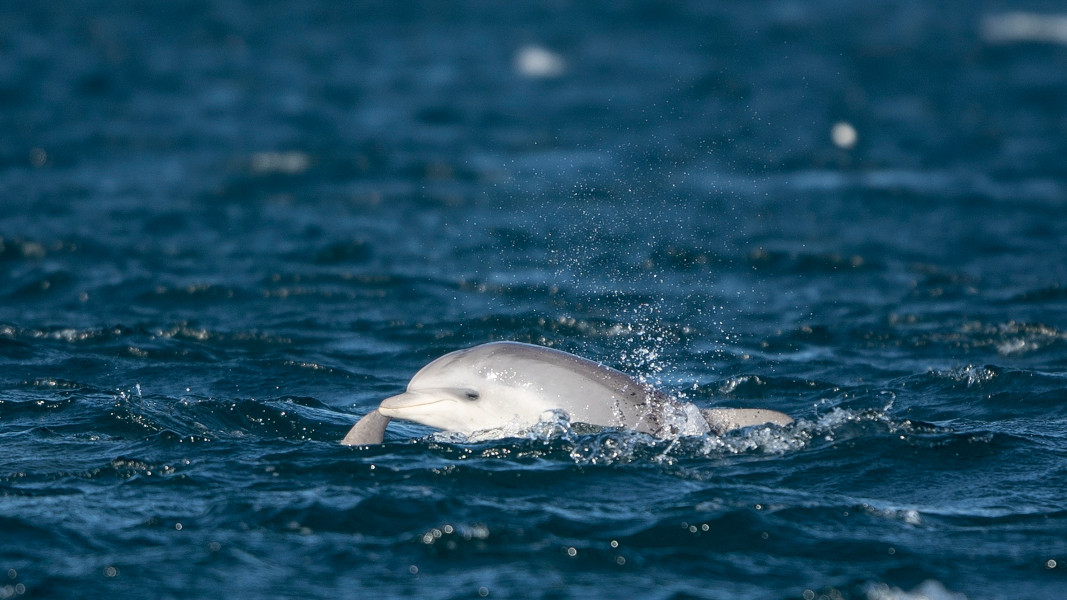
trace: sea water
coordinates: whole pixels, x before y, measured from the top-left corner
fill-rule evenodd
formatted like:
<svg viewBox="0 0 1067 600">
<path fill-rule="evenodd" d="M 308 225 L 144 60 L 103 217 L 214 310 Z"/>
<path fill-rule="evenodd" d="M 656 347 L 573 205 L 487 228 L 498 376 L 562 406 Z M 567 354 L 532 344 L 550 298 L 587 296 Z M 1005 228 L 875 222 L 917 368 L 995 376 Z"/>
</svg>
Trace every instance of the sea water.
<svg viewBox="0 0 1067 600">
<path fill-rule="evenodd" d="M 0 598 L 805 598 L 904 599 L 1063 598 L 1067 585 L 1067 33 L 1063 5 L 1053 2 L 759 2 L 403 3 L 74 1 L 0 4 Z M 796 424 L 674 440 L 556 421 L 509 439 L 472 441 L 395 421 L 380 447 L 339 446 L 347 429 L 437 355 L 504 338 L 551 346 L 616 367 L 699 407 L 762 407 L 792 414 Z"/>
</svg>

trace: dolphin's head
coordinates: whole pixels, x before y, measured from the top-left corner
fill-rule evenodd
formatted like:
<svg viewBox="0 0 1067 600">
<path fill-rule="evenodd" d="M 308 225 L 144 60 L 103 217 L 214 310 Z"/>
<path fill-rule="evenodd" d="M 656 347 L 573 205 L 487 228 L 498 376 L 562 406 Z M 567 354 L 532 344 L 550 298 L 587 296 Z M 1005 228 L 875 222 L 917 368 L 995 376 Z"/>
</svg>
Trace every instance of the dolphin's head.
<svg viewBox="0 0 1067 600">
<path fill-rule="evenodd" d="M 545 402 L 541 388 L 529 379 L 526 371 L 515 364 L 510 364 L 509 357 L 500 355 L 483 346 L 451 353 L 428 364 L 412 378 L 406 392 L 383 400 L 378 409 L 381 414 L 387 417 L 415 422 L 438 429 L 469 434 L 479 431 L 529 427 L 537 423 L 546 411 L 555 408 Z"/>
<path fill-rule="evenodd" d="M 439 429 L 469 434 L 479 431 L 528 426 L 538 422 L 542 411 L 507 394 L 500 394 L 501 390 L 491 389 L 487 391 L 470 388 L 437 387 L 412 390 L 386 399 L 380 405 L 378 409 L 381 414 L 396 419 L 411 421 Z"/>
</svg>

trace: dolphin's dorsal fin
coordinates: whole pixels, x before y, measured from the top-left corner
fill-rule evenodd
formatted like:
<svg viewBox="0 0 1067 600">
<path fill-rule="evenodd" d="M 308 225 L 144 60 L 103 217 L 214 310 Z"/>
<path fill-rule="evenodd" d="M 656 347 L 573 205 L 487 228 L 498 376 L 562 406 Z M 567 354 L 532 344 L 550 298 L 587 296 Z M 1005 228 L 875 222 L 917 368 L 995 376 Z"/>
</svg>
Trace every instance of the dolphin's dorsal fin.
<svg viewBox="0 0 1067 600">
<path fill-rule="evenodd" d="M 764 409 L 748 409 L 717 408 L 713 409 L 702 409 L 701 412 L 708 423 L 713 433 L 720 435 L 730 430 L 744 427 L 769 424 L 783 426 L 791 424 L 795 421 L 786 414 L 776 411 Z"/>
<path fill-rule="evenodd" d="M 384 440 L 384 434 L 387 426 L 391 419 L 383 415 L 376 409 L 374 409 L 359 420 L 349 431 L 341 442 L 342 445 L 353 446 L 362 445 L 381 444 Z"/>
</svg>

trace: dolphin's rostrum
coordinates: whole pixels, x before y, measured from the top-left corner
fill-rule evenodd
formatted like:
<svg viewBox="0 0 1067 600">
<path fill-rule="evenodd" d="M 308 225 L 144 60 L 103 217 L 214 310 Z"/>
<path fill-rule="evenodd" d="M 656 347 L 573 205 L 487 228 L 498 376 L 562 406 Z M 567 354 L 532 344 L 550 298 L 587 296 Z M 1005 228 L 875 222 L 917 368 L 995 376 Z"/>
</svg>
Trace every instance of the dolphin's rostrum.
<svg viewBox="0 0 1067 600">
<path fill-rule="evenodd" d="M 731 429 L 762 424 L 788 425 L 793 418 L 777 411 L 761 409 L 699 409 L 694 405 L 676 400 L 612 368 L 559 350 L 516 342 L 493 342 L 449 353 L 431 362 L 415 374 L 404 393 L 385 399 L 378 408 L 360 419 L 340 443 L 347 445 L 381 444 L 390 418 L 408 420 L 439 429 L 467 434 L 498 432 L 504 435 L 534 426 L 552 411 L 563 411 L 571 421 L 601 426 L 633 429 L 660 437 L 713 433 L 720 434 Z"/>
</svg>

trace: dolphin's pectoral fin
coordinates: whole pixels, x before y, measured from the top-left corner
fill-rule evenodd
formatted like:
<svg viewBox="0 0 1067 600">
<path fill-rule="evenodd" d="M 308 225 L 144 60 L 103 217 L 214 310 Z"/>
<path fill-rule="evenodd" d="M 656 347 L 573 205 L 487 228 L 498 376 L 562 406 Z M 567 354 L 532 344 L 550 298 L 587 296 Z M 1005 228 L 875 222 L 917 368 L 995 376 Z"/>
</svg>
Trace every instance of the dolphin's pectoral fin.
<svg viewBox="0 0 1067 600">
<path fill-rule="evenodd" d="M 340 444 L 349 446 L 379 444 L 383 443 L 385 430 L 391 418 L 383 415 L 376 409 L 370 412 L 360 419 L 350 430 L 342 440 Z"/>
<path fill-rule="evenodd" d="M 793 418 L 781 412 L 764 409 L 740 409 L 719 408 L 715 409 L 702 409 L 701 413 L 707 421 L 713 433 L 720 435 L 733 429 L 757 425 L 772 424 L 782 426 L 788 425 L 794 422 Z"/>
</svg>

